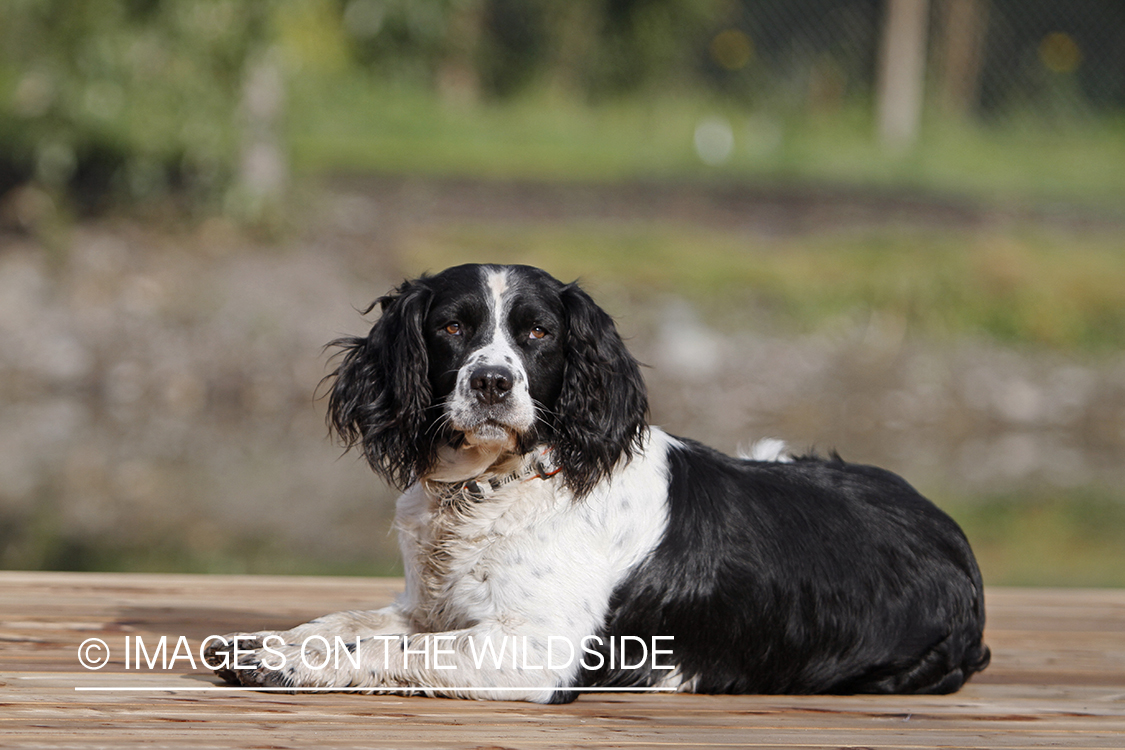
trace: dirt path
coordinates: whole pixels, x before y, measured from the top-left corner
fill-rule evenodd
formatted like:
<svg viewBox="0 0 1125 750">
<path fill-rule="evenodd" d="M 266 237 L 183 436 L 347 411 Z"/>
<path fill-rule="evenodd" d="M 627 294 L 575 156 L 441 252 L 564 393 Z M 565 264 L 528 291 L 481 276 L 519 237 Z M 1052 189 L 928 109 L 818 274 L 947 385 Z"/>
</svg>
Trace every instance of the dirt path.
<svg viewBox="0 0 1125 750">
<path fill-rule="evenodd" d="M 378 206 L 381 217 L 418 223 L 471 220 L 484 222 L 641 221 L 655 220 L 706 225 L 767 235 L 785 235 L 875 227 L 889 224 L 924 228 L 974 228 L 1031 223 L 1081 231 L 1125 228 L 1125 215 L 1061 205 L 1034 206 L 989 204 L 969 199 L 896 190 L 739 184 L 639 182 L 620 185 L 384 177 L 336 177 L 326 183 L 330 193 Z"/>
</svg>

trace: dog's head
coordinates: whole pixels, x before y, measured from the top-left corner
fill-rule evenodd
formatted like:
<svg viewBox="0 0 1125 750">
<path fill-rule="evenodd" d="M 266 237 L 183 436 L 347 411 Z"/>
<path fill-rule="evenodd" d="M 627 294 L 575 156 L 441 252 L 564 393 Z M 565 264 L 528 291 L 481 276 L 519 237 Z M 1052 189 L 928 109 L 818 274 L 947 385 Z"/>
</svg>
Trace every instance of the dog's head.
<svg viewBox="0 0 1125 750">
<path fill-rule="evenodd" d="M 544 445 L 551 449 L 550 459 L 576 494 L 582 495 L 637 449 L 645 426 L 647 398 L 636 360 L 628 353 L 610 317 L 575 284 L 565 285 L 539 269 L 523 266 L 465 265 L 407 282 L 371 305 L 381 307 L 383 314 L 365 338 L 344 338 L 332 343 L 342 348 L 342 362 L 330 377 L 328 422 L 349 447 L 360 446 L 373 469 L 401 488 L 440 469 L 441 462 L 456 462 L 458 454 L 484 457 L 485 467 Z"/>
</svg>

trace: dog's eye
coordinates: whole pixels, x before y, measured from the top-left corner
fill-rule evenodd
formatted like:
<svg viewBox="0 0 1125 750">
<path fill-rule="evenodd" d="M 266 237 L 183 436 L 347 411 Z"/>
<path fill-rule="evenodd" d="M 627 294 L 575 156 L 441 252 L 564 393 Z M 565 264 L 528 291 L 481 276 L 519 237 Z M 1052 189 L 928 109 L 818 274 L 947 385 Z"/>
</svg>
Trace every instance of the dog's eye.
<svg viewBox="0 0 1125 750">
<path fill-rule="evenodd" d="M 534 326 L 529 333 L 529 338 L 537 340 L 542 339 L 546 336 L 548 332 L 543 327 L 539 326 Z"/>
<path fill-rule="evenodd" d="M 444 332 L 452 336 L 460 336 L 462 332 L 462 325 L 458 322 L 454 321 L 449 323 L 443 328 Z"/>
</svg>

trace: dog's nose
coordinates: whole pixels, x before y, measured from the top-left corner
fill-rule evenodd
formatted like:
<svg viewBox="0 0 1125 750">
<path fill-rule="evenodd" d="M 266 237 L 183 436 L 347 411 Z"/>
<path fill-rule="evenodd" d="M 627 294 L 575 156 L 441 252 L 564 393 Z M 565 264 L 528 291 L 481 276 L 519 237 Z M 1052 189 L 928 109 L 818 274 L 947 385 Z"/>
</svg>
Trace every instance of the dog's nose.
<svg viewBox="0 0 1125 750">
<path fill-rule="evenodd" d="M 477 369 L 470 378 L 470 387 L 480 401 L 488 405 L 494 405 L 505 399 L 509 394 L 513 386 L 513 374 L 505 368 L 496 366 L 488 366 Z"/>
</svg>

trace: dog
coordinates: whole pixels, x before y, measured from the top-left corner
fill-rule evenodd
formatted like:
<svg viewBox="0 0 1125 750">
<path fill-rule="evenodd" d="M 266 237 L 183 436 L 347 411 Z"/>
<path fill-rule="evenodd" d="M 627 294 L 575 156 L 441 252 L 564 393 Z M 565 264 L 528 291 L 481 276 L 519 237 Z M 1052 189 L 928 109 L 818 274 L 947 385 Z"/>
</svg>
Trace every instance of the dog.
<svg viewBox="0 0 1125 750">
<path fill-rule="evenodd" d="M 638 366 L 609 317 L 582 289 L 528 266 L 464 265 L 406 282 L 371 305 L 382 314 L 366 336 L 337 339 L 339 365 L 328 378 L 328 424 L 348 448 L 358 448 L 376 473 L 402 488 L 395 521 L 405 568 L 405 593 L 383 610 L 334 613 L 288 631 L 237 634 L 208 645 L 209 665 L 228 683 L 284 689 L 343 689 L 551 703 L 569 702 L 585 690 L 645 689 L 708 693 L 837 694 L 950 693 L 988 664 L 991 652 L 981 641 L 985 615 L 981 576 L 966 537 L 954 521 L 889 471 L 828 457 L 786 455 L 780 441 L 765 441 L 751 458 L 731 458 L 692 440 L 675 437 L 647 423 L 647 392 Z"/>
</svg>

